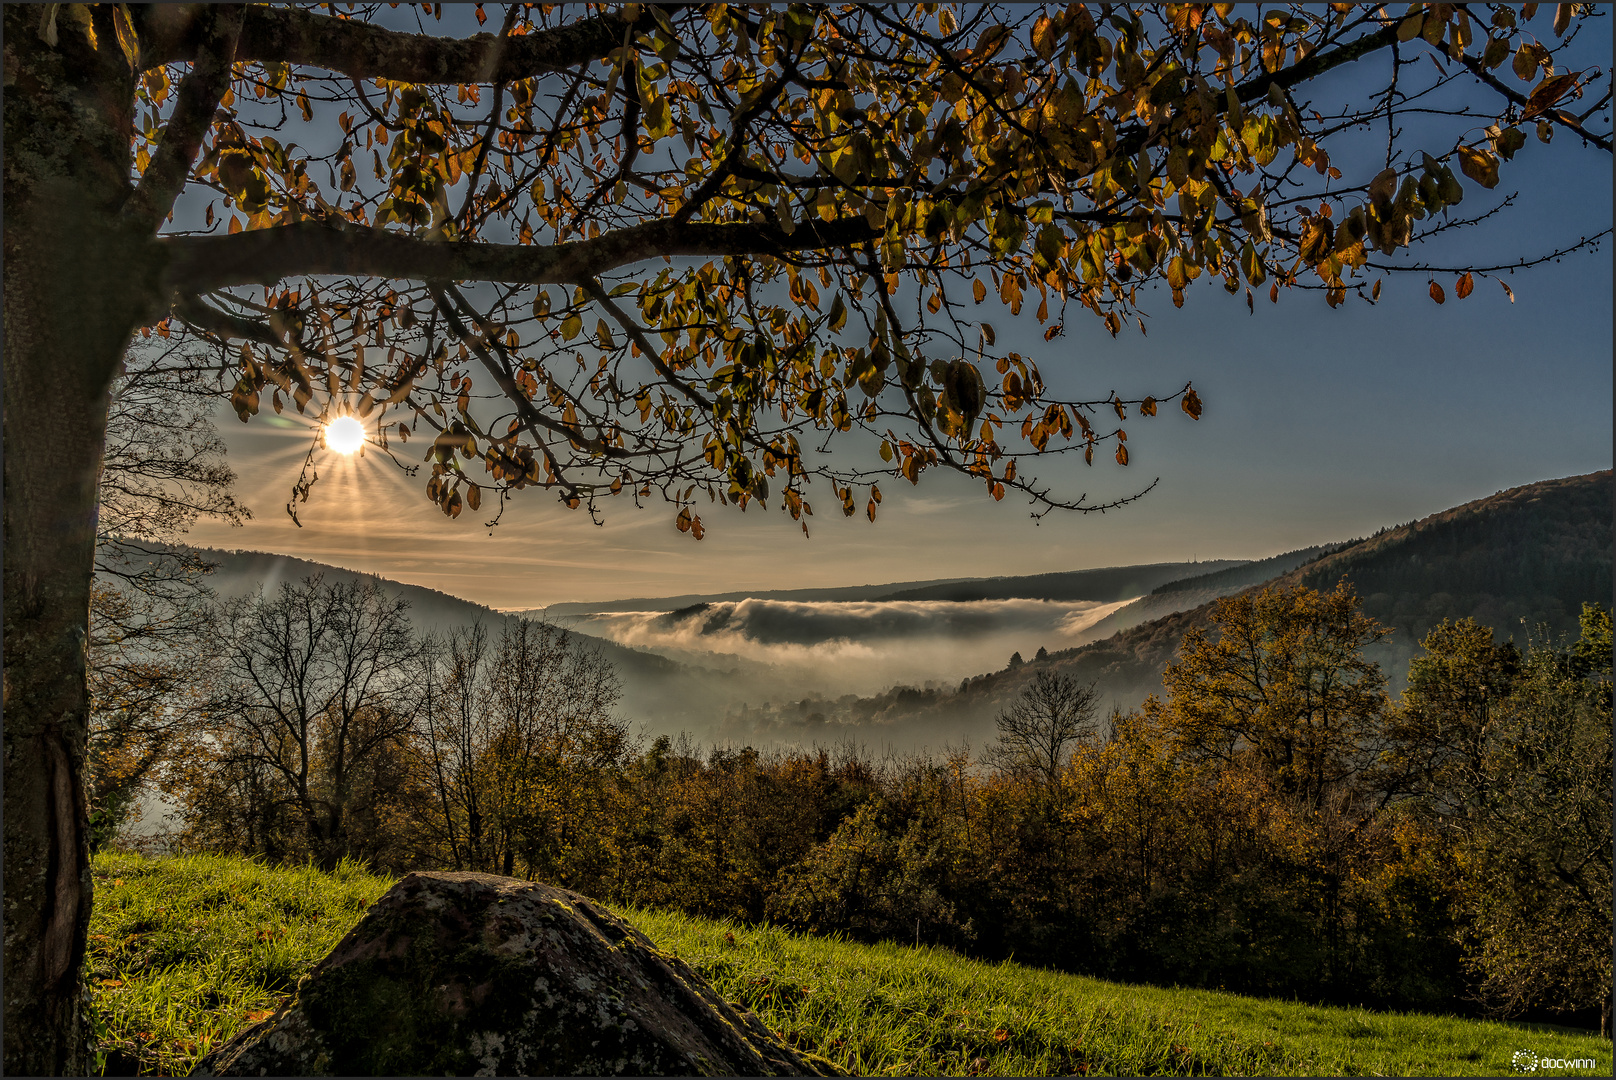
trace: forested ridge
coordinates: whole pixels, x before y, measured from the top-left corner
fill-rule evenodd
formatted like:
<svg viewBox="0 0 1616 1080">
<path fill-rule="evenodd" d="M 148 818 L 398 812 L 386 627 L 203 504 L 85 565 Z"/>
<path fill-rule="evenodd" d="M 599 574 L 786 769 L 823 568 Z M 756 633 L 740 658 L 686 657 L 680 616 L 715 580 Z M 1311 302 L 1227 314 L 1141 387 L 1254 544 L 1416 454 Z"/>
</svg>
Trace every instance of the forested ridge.
<svg viewBox="0 0 1616 1080">
<path fill-rule="evenodd" d="M 1325 591 L 1346 579 L 1361 596 L 1364 612 L 1394 631 L 1370 650 L 1390 678 L 1393 691 L 1400 689 L 1421 638 L 1443 619 L 1472 618 L 1522 645 L 1534 635 L 1566 633 L 1574 629 L 1582 603 L 1609 604 L 1612 593 L 1612 474 L 1609 470 L 1521 486 L 1380 532 L 1369 538 L 1325 545 L 1168 584 L 1091 628 L 1100 633 L 1130 612 L 1169 611 L 1076 648 L 1049 652 L 1043 660 L 967 678 L 956 690 L 899 688 L 870 698 L 832 700 L 745 713 L 747 725 L 770 725 L 800 737 L 803 717 L 817 714 L 829 723 L 864 724 L 872 722 L 964 732 L 971 717 L 990 715 L 1019 693 L 1037 666 L 1045 665 L 1099 685 L 1115 702 L 1126 705 L 1155 690 L 1188 629 L 1206 624 L 1216 598 L 1244 590 L 1302 585 Z M 1264 564 L 1284 566 L 1284 572 L 1263 574 Z"/>
</svg>

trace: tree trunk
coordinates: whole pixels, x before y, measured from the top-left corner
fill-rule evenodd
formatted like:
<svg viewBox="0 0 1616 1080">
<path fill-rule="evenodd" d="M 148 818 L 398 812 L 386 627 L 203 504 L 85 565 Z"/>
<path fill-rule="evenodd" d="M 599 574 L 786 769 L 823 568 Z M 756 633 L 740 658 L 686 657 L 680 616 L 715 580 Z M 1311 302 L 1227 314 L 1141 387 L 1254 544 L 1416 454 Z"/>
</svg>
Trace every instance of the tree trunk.
<svg viewBox="0 0 1616 1080">
<path fill-rule="evenodd" d="M 110 385 L 133 327 L 150 316 L 155 296 L 147 294 L 154 244 L 119 227 L 117 212 L 127 194 L 132 76 L 106 12 L 97 13 L 98 52 L 83 27 L 60 14 L 56 46 L 47 45 L 40 32 L 42 8 L 19 6 L 4 10 L 5 145 L 3 526 L 4 542 L 4 1069 L 9 1075 L 83 1074 L 87 1067 L 79 978 L 91 901 L 83 772 L 87 741 L 86 645 L 99 473 Z"/>
</svg>

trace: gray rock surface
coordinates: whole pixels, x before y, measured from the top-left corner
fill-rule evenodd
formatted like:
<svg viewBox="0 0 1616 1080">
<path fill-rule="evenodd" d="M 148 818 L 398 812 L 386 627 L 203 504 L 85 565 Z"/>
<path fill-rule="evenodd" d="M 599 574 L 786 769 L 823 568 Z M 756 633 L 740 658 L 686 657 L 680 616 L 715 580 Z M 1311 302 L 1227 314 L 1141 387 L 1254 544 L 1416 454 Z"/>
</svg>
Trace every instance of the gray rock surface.
<svg viewBox="0 0 1616 1080">
<path fill-rule="evenodd" d="M 726 1003 L 700 975 L 614 915 L 579 894 L 541 884 L 477 873 L 422 872 L 410 874 L 374 904 L 362 920 L 302 982 L 295 1000 L 206 1057 L 192 1075 L 816 1075 L 830 1063 L 806 1059 L 774 1036 L 754 1014 Z"/>
</svg>

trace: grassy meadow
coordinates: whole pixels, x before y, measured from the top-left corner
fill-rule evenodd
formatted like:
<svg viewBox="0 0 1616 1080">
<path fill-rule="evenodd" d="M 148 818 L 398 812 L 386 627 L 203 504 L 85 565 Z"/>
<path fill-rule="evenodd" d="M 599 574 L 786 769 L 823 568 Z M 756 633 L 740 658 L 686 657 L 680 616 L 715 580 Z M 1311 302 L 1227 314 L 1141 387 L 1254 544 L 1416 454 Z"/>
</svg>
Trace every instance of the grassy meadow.
<svg viewBox="0 0 1616 1080">
<path fill-rule="evenodd" d="M 620 913 L 661 945 L 701 970 L 727 999 L 744 1002 L 793 1043 L 859 1075 L 1508 1075 L 1514 1053 L 1526 1049 L 1541 1058 L 1593 1058 L 1597 1067 L 1580 1073 L 1610 1075 L 1611 1044 L 1590 1033 L 1546 1026 L 1312 1006 L 1205 991 L 1126 986 L 1014 964 L 967 961 L 944 949 L 856 943 L 634 908 Z M 310 868 L 272 869 L 237 857 L 197 856 L 153 860 L 130 854 L 103 854 L 95 859 L 96 899 L 86 963 L 97 1043 L 96 1066 L 108 1073 L 186 1073 L 204 1053 L 285 1000 L 304 971 L 331 949 L 393 881 L 346 864 L 330 875 Z"/>
</svg>

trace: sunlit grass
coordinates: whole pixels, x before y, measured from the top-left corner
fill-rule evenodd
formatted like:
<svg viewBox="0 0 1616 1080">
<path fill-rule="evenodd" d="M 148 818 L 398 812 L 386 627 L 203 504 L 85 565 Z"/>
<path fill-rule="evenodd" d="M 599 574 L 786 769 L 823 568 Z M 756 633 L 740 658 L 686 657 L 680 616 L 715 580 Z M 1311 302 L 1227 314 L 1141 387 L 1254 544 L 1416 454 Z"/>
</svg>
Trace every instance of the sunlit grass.
<svg viewBox="0 0 1616 1080">
<path fill-rule="evenodd" d="M 887 944 L 871 946 L 697 919 L 674 913 L 633 910 L 623 913 L 643 932 L 702 971 L 726 998 L 744 1001 L 776 1030 L 860 1075 L 1497 1075 L 1510 1073 L 1513 1054 L 1525 1048 L 1544 1058 L 1593 1058 L 1598 1066 L 1584 1075 L 1610 1074 L 1611 1044 L 1592 1035 L 1555 1027 L 1305 1005 L 1206 991 L 1128 986 L 1006 963 L 988 964 L 963 959 L 947 950 Z"/>
<path fill-rule="evenodd" d="M 330 875 L 308 867 L 271 869 L 238 857 L 196 856 L 150 860 L 127 854 L 103 854 L 94 860 L 95 896 L 85 970 L 92 994 L 98 1070 L 184 1075 L 209 1049 L 270 1010 L 295 990 L 298 979 L 326 954 L 393 882 L 346 864 Z"/>
<path fill-rule="evenodd" d="M 1508 1075 L 1515 1052 L 1528 1049 L 1540 1058 L 1593 1058 L 1597 1067 L 1581 1073 L 1610 1075 L 1610 1043 L 1591 1034 L 1544 1026 L 1311 1006 L 1214 992 L 1127 986 L 1026 967 L 969 961 L 943 949 L 863 944 L 632 908 L 621 913 L 660 945 L 699 969 L 726 999 L 743 1002 L 800 1049 L 821 1055 L 847 1071 L 864 1075 Z M 113 853 L 95 859 L 96 900 L 87 965 L 99 1042 L 98 1069 L 185 1074 L 202 1055 L 292 994 L 299 977 L 329 951 L 392 882 L 347 865 L 330 875 L 308 868 L 270 869 L 240 858 L 192 857 L 155 860 Z"/>
</svg>

